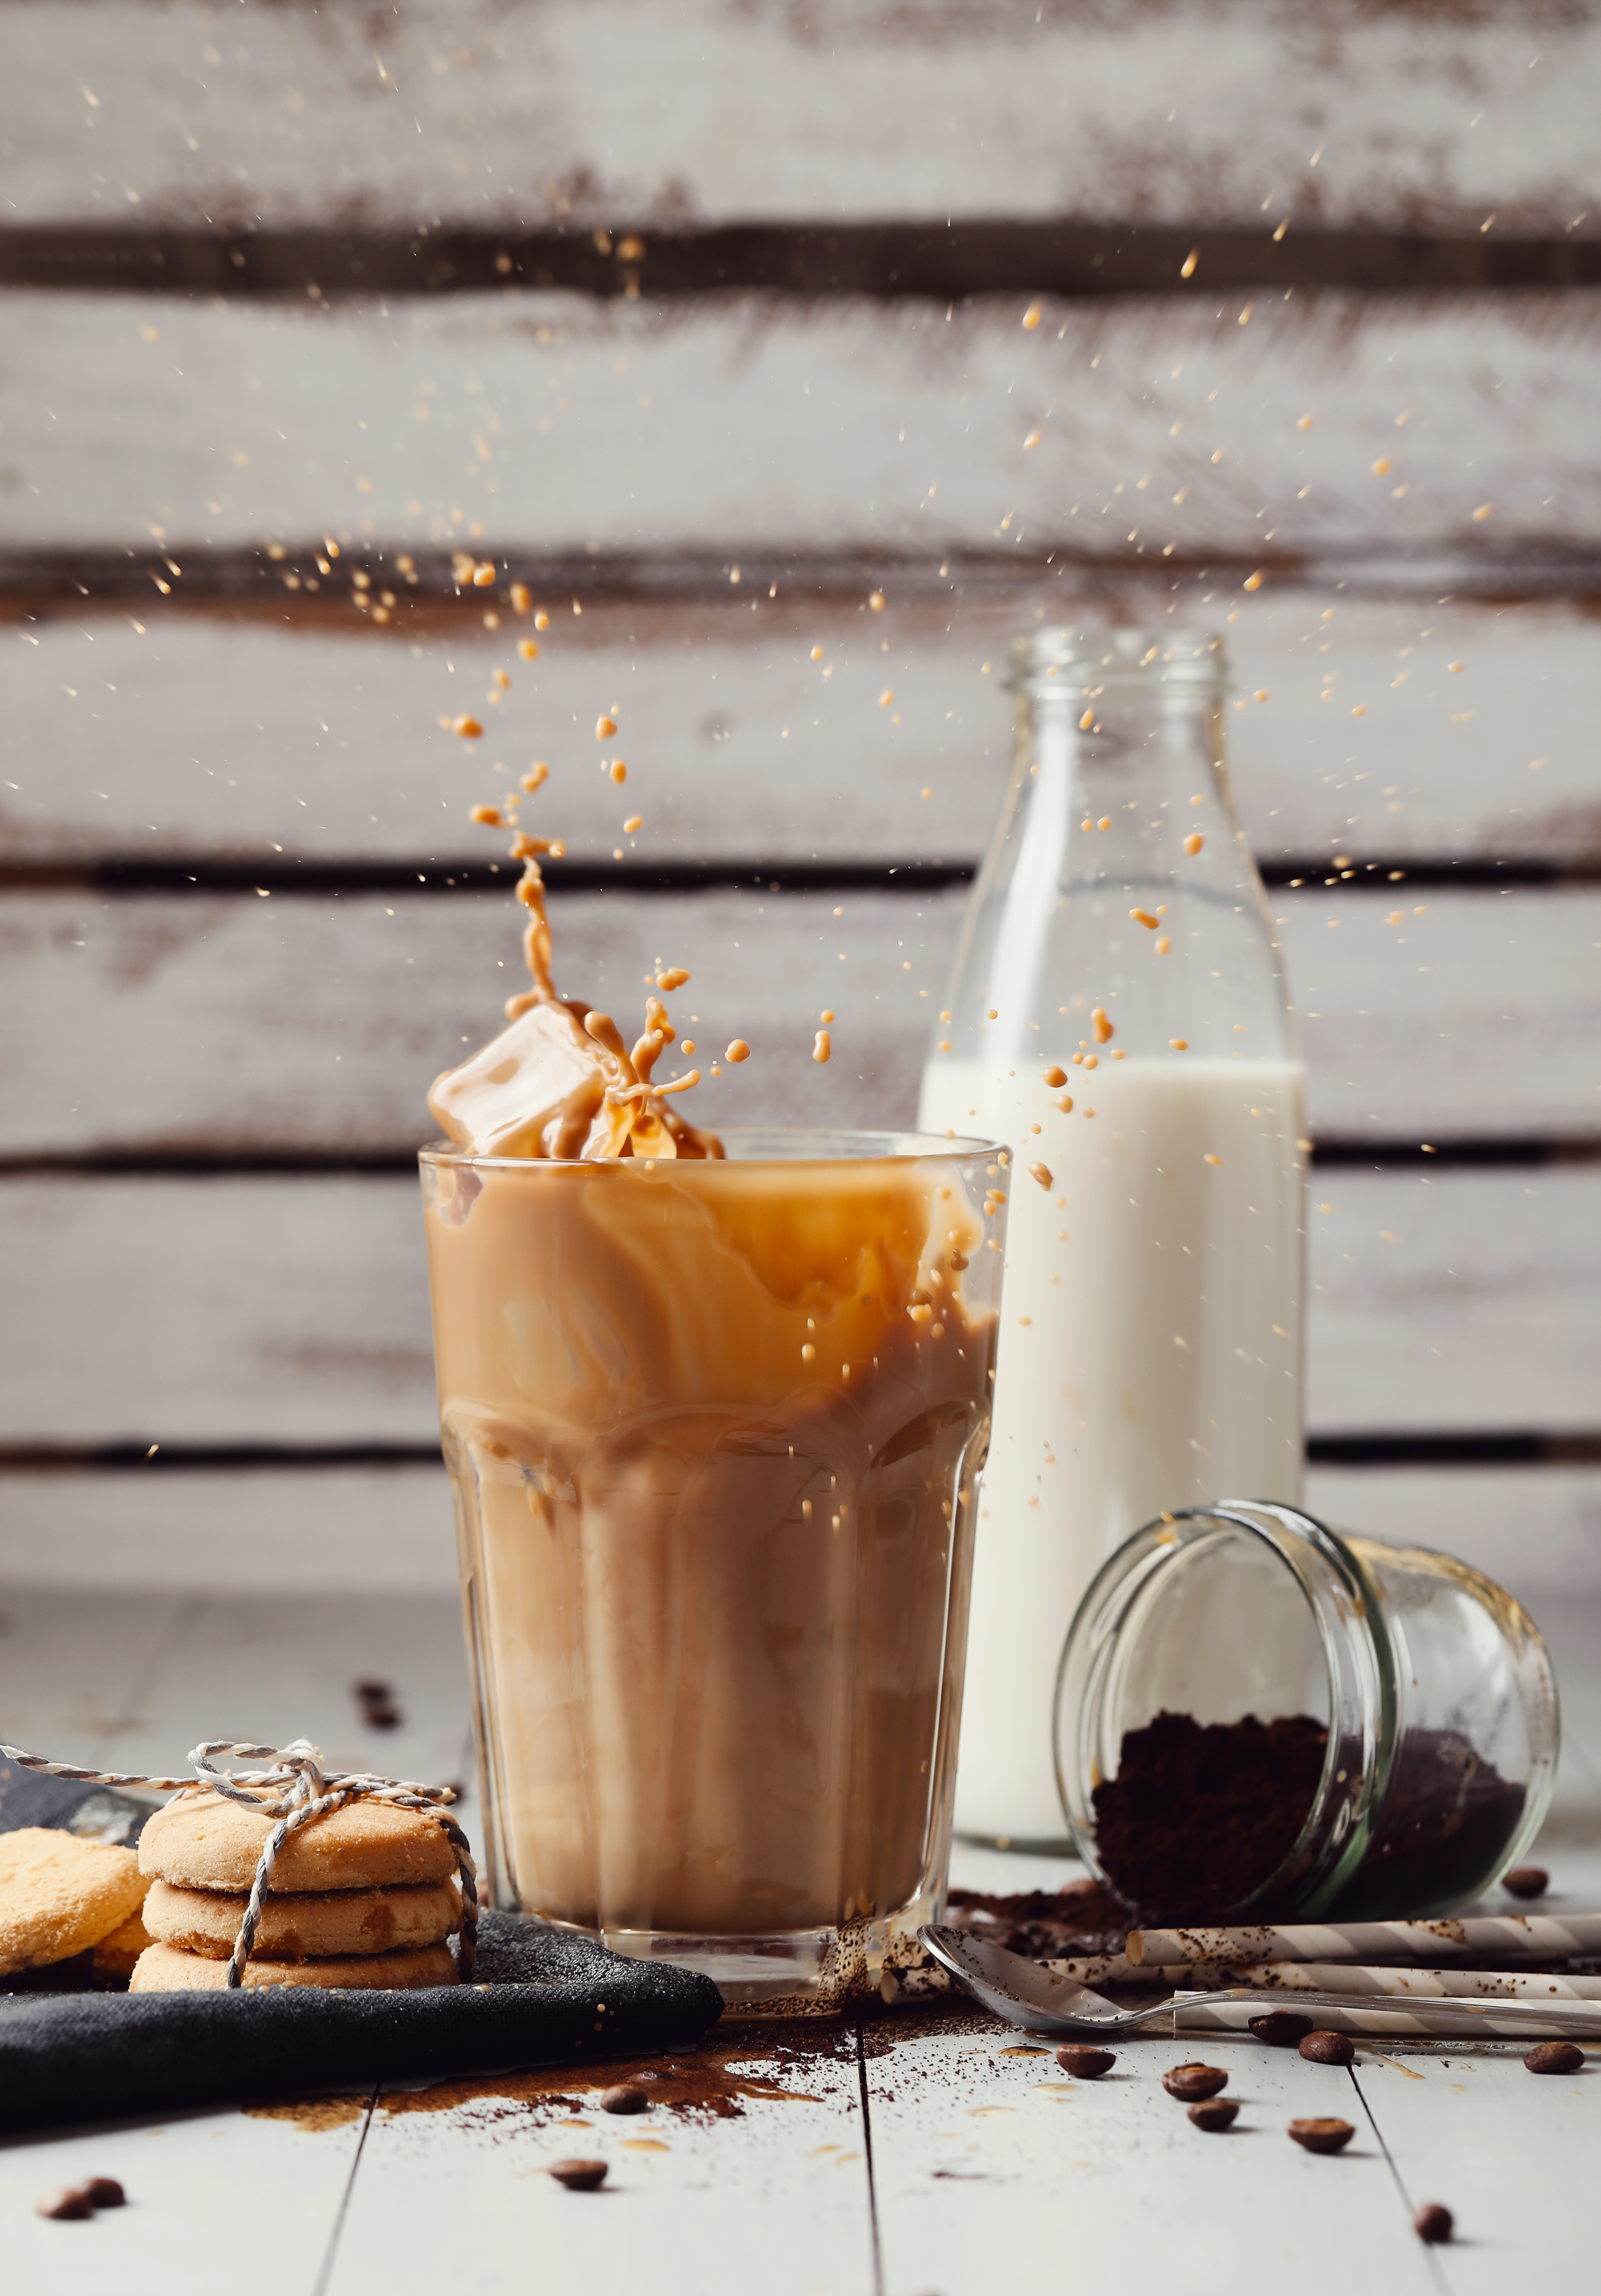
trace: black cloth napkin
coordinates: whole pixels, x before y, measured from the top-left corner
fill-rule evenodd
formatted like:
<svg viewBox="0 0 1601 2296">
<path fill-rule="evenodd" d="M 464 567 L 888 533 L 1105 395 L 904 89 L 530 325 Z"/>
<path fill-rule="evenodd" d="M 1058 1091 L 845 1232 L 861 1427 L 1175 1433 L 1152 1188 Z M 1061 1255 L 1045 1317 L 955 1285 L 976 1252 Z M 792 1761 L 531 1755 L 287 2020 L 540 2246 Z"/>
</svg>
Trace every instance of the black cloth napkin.
<svg viewBox="0 0 1601 2296">
<path fill-rule="evenodd" d="M 490 1912 L 482 1917 L 475 1983 L 406 1992 L 335 1992 L 295 1988 L 168 1994 L 23 1993 L 0 1999 L 0 2129 L 17 2131 L 331 2090 L 362 2092 L 386 2079 L 408 2083 L 686 2046 L 721 2015 L 722 1997 L 710 1978 L 671 1964 L 631 1961 L 566 1932 Z"/>
</svg>

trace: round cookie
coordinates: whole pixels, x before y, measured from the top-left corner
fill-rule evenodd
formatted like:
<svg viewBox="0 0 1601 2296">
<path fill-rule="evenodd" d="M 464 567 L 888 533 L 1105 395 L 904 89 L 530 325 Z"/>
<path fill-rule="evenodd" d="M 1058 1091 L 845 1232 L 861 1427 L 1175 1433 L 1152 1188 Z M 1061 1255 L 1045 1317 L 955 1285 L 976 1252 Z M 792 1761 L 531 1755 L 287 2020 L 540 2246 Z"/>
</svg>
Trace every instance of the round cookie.
<svg viewBox="0 0 1601 2296">
<path fill-rule="evenodd" d="M 21 1828 L 0 1835 L 0 1976 L 61 1962 L 100 1943 L 139 1909 L 147 1887 L 131 1849 L 89 1841 L 53 1828 Z"/>
<path fill-rule="evenodd" d="M 272 1887 L 275 1894 L 369 1889 L 394 1884 L 447 1882 L 456 1871 L 455 1850 L 434 1816 L 365 1798 L 322 1816 L 291 1833 L 275 1864 Z M 218 1794 L 183 1794 L 148 1820 L 139 1839 L 139 1866 L 144 1875 L 183 1888 L 248 1893 L 252 1885 L 260 1850 L 275 1821 Z"/>
<path fill-rule="evenodd" d="M 328 1956 L 368 1956 L 398 1948 L 415 1949 L 440 1943 L 460 1926 L 461 1898 L 453 1882 L 382 1888 L 267 1895 L 252 1950 L 263 1959 L 284 1961 Z M 226 1960 L 231 1956 L 247 1903 L 245 1895 L 183 1889 L 159 1880 L 152 1883 L 143 1915 L 151 1939 L 205 1956 Z"/>
<path fill-rule="evenodd" d="M 404 1989 L 456 1985 L 459 1980 L 456 1963 L 447 1946 L 439 1945 L 417 1950 L 294 1962 L 249 1961 L 243 1972 L 242 1989 L 300 1987 L 331 1989 Z M 145 1992 L 226 1988 L 226 1962 L 157 1942 L 149 1947 L 135 1964 L 129 1990 Z"/>
<path fill-rule="evenodd" d="M 152 1941 L 139 1912 L 135 1913 L 94 1946 L 91 1968 L 95 1978 L 103 1980 L 128 1980 L 138 1958 Z"/>
</svg>

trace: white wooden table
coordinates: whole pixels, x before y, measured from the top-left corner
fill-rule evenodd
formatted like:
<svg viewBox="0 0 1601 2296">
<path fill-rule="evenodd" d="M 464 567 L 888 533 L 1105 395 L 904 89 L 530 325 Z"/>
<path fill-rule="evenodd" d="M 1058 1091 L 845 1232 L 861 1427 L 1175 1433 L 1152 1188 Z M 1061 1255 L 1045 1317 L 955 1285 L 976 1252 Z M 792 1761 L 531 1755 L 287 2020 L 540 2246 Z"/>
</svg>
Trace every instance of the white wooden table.
<svg viewBox="0 0 1601 2296">
<path fill-rule="evenodd" d="M 1304 1036 L 1314 1154 L 1308 1351 L 1309 1505 L 1337 1523 L 1450 1547 L 1524 1595 L 1557 1648 L 1569 1737 L 1546 1854 L 1567 1890 L 1601 1906 L 1601 822 L 1597 772 L 1601 8 L 1289 9 L 736 0 L 398 0 L 381 12 L 225 0 L 12 0 L 0 12 L 0 1734 L 53 1754 L 166 1768 L 204 1731 L 313 1735 L 331 1757 L 458 1778 L 469 1755 L 413 1166 L 427 1082 L 494 1014 L 517 949 L 508 871 L 465 809 L 544 754 L 560 975 L 573 991 L 629 996 L 655 950 L 693 969 L 699 1032 L 755 1044 L 709 1121 L 907 1122 L 956 918 L 1005 779 L 1008 636 L 1040 620 L 1186 619 L 1226 631 L 1238 685 L 1227 726 L 1241 816 L 1268 879 Z M 949 2296 L 1078 2278 L 1132 2291 L 1588 2288 L 1594 2079 L 1533 2081 L 1506 2051 L 1364 2052 L 1353 2075 L 1225 2042 L 1245 2110 L 1234 2135 L 1203 2137 L 1157 2087 L 1169 2044 L 1130 2045 L 1108 2082 L 1078 2087 L 977 2014 L 873 2025 L 715 2123 L 384 2097 L 296 2119 L 231 2112 L 0 2148 L 0 2259 L 8 2281 L 73 2292 L 728 2287 Z M 534 584 L 552 619 L 534 663 L 450 573 L 462 545 Z M 86 2225 L 37 2222 L 34 2196 L 82 2169 L 123 2176 L 133 2204 Z M 594 771 L 586 728 L 616 701 L 644 830 L 618 860 L 619 792 Z M 1341 2159 L 1302 2157 L 1282 2123 L 1333 2103 L 1360 2132 Z M 348 1691 L 357 1674 L 395 1682 L 405 1727 L 364 1734 Z M 613 2162 L 603 2194 L 567 2194 L 538 2169 L 574 2148 Z M 1416 2199 L 1455 2208 L 1462 2239 L 1429 2255 L 1408 2228 Z M 471 704 L 490 726 L 471 765 L 439 717 Z M 831 1065 L 809 1058 L 820 1005 L 840 1008 Z M 1001 1888 L 1048 1877 L 1011 1860 L 982 1869 Z"/>
<path fill-rule="evenodd" d="M 1097 2084 L 1069 2081 L 1040 2045 L 974 2009 L 897 2013 L 840 2030 L 750 2025 L 709 2037 L 702 2060 L 757 2088 L 727 2118 L 664 2109 L 614 2120 L 593 2102 L 614 2070 L 590 2065 L 437 2088 L 219 2112 L 0 2143 L 0 2246 L 11 2284 L 140 2296 L 226 2287 L 233 2296 L 374 2296 L 465 2278 L 483 2296 L 575 2286 L 688 2296 L 755 2287 L 784 2296 L 976 2296 L 1076 2276 L 1088 2285 L 1272 2296 L 1279 2292 L 1576 2290 L 1591 2284 L 1593 2253 L 1583 2202 L 1594 2176 L 1601 2054 L 1575 2079 L 1532 2079 L 1515 2046 L 1362 2046 L 1350 2072 L 1251 2043 L 1143 2038 L 1121 2049 L 1115 2071 Z M 164 1766 L 201 1729 L 309 1730 L 328 1754 L 419 1775 L 462 1774 L 466 1708 L 456 1615 L 446 1598 L 333 1599 L 316 1608 L 277 1599 L 69 1595 L 17 1588 L 0 1597 L 0 1736 L 107 1767 Z M 1541 1852 L 1557 1876 L 1554 1904 L 1601 1906 L 1601 1700 L 1583 1687 L 1601 1620 L 1580 1606 L 1554 1631 L 1558 1664 L 1574 1689 L 1562 1787 Z M 1227 2136 L 1203 2136 L 1160 2087 L 1161 2072 L 1199 2054 L 1227 2063 L 1244 2112 Z M 94 2173 L 120 2177 L 130 2205 L 83 2224 L 39 2220 L 31 2211 L 43 2191 Z M 988 1890 L 1049 1886 L 1069 1866 L 959 1849 L 956 1878 Z M 1359 2134 L 1339 2158 L 1304 2155 L 1283 2134 L 1289 2118 L 1327 2112 L 1353 2120 Z M 362 1672 L 392 1681 L 405 1718 L 394 1732 L 365 1729 L 349 1685 Z M 540 2171 L 571 2153 L 606 2158 L 611 2175 L 598 2195 L 569 2194 Z M 1425 2252 L 1410 2227 L 1412 2209 L 1429 2199 L 1452 2207 L 1461 2231 L 1449 2249 Z"/>
</svg>

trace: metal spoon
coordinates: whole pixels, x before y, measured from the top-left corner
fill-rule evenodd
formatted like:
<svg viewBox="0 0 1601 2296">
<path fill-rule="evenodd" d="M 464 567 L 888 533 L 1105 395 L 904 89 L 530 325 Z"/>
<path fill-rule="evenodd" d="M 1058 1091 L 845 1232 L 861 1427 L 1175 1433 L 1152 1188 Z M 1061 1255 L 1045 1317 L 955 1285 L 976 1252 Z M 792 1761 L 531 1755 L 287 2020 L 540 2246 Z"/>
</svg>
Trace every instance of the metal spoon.
<svg viewBox="0 0 1601 2296">
<path fill-rule="evenodd" d="M 1601 2041 L 1601 2004 L 1516 1999 L 1414 2000 L 1402 2006 L 1392 1997 L 1352 1997 L 1322 1991 L 1278 1995 L 1254 1988 L 1176 1992 L 1154 2004 L 1128 2009 L 1016 1954 L 948 1926 L 930 1925 L 918 1930 L 919 1942 L 973 1997 L 1005 2021 L 1023 2030 L 1087 2040 L 1129 2038 L 1149 2029 L 1171 2033 L 1226 2030 L 1248 2035 L 1251 2022 L 1278 2008 L 1314 2013 L 1319 2028 L 1383 2038 L 1568 2038 Z"/>
</svg>

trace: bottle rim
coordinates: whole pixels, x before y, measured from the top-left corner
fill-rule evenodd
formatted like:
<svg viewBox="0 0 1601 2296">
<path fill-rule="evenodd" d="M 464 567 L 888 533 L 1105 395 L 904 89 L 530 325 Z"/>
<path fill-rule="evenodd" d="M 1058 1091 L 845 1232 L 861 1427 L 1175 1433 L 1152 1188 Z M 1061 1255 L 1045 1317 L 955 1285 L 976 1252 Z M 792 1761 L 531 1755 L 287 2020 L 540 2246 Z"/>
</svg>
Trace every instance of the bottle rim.
<svg viewBox="0 0 1601 2296">
<path fill-rule="evenodd" d="M 1010 690 L 1042 698 L 1054 694 L 1077 694 L 1088 685 L 1177 689 L 1193 694 L 1222 695 L 1229 682 L 1227 646 L 1223 634 L 1195 627 L 1165 626 L 1121 627 L 1086 624 L 1037 627 L 1018 632 L 1013 640 L 1011 668 L 1006 683 Z"/>
</svg>

